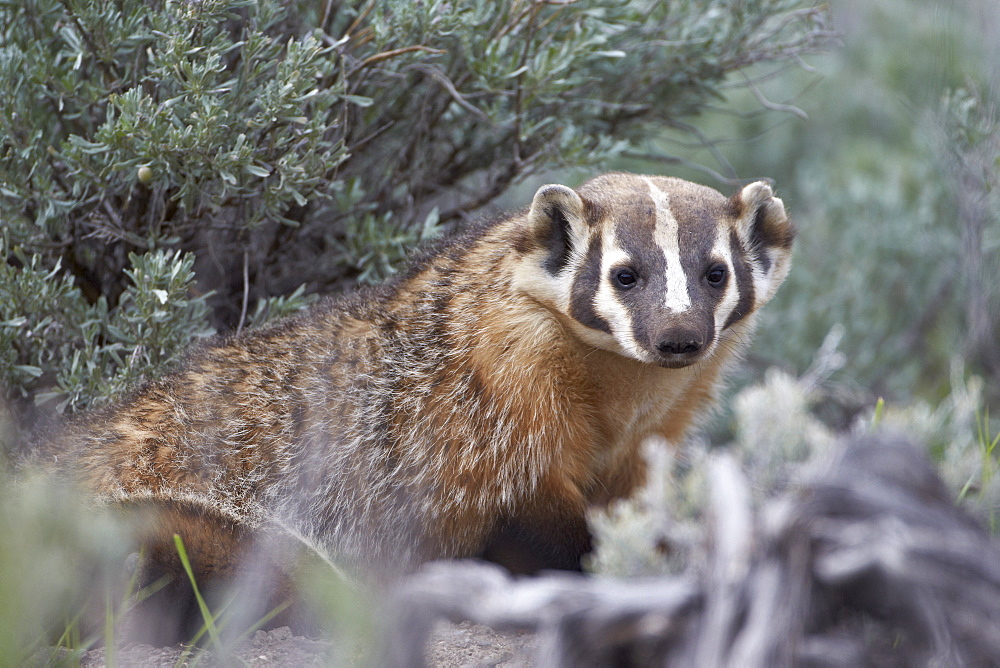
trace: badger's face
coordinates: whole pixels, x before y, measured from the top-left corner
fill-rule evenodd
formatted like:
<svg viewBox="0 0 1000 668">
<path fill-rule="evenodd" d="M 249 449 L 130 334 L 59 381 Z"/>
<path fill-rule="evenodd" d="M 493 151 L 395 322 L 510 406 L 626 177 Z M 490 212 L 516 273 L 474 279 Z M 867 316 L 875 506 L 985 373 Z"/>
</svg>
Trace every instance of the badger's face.
<svg viewBox="0 0 1000 668">
<path fill-rule="evenodd" d="M 535 195 L 527 219 L 529 236 L 520 246 L 524 253 L 518 283 L 528 293 L 560 314 L 579 337 L 594 346 L 645 362 L 671 368 L 686 367 L 710 356 L 726 338 L 739 337 L 738 329 L 754 311 L 770 299 L 787 274 L 794 231 L 781 202 L 764 182 L 751 183 L 729 199 L 709 188 L 677 179 L 614 173 L 594 178 L 576 191 L 557 185 L 543 186 Z"/>
</svg>

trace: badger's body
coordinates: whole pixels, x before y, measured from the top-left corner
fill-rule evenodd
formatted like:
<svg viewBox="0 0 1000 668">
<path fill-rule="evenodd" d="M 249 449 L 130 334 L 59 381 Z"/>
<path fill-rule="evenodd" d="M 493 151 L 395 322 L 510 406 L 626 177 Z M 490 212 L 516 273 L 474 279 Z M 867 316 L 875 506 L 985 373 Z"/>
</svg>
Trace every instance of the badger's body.
<svg viewBox="0 0 1000 668">
<path fill-rule="evenodd" d="M 289 532 L 314 542 L 336 563 L 358 573 L 404 571 L 431 558 L 489 556 L 520 570 L 577 567 L 590 546 L 585 508 L 627 495 L 644 479 L 639 444 L 654 433 L 676 442 L 711 406 L 722 371 L 749 341 L 754 311 L 770 298 L 787 273 L 793 231 L 780 201 L 765 183 L 753 183 L 729 199 L 706 187 L 675 179 L 608 173 L 575 190 L 547 185 L 536 193 L 530 209 L 443 243 L 393 284 L 324 303 L 297 317 L 194 349 L 181 369 L 136 391 L 128 400 L 84 419 L 43 448 L 45 459 L 79 478 L 102 502 L 151 509 L 154 518 L 144 531 L 152 559 L 169 560 L 172 533 L 181 533 L 195 566 L 206 574 L 231 573 L 245 544 L 259 534 Z"/>
</svg>

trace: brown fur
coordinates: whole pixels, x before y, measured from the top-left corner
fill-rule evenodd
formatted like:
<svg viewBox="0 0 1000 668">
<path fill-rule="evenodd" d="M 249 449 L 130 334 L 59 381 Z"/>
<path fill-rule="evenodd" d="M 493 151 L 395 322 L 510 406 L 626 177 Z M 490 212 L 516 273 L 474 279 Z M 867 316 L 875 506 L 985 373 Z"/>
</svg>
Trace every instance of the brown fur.
<svg viewBox="0 0 1000 668">
<path fill-rule="evenodd" d="M 607 175 L 574 194 L 569 189 L 541 190 L 531 210 L 469 232 L 432 251 L 395 283 L 321 304 L 304 314 L 262 329 L 212 341 L 192 351 L 180 370 L 143 387 L 113 407 L 85 417 L 39 447 L 44 463 L 78 480 L 102 502 L 155 511 L 153 529 L 143 534 L 153 564 L 176 576 L 176 561 L 169 553 L 173 533 L 181 533 L 201 576 L 231 575 L 261 535 L 311 544 L 349 571 L 366 576 L 404 571 L 433 558 L 487 556 L 520 570 L 578 568 L 591 543 L 584 516 L 589 506 L 629 495 L 644 478 L 640 443 L 654 433 L 676 442 L 710 409 L 721 373 L 750 333 L 750 319 L 734 324 L 734 334 L 692 365 L 650 364 L 594 339 L 566 308 L 550 297 L 551 284 L 582 279 L 580 234 L 596 240 L 627 224 L 652 233 L 655 213 L 647 182 L 628 175 Z M 756 225 L 787 224 L 780 202 L 763 191 L 751 191 L 759 201 L 728 200 L 707 188 L 675 180 L 659 180 L 684 230 L 739 230 L 748 243 Z M 766 233 L 764 243 L 777 243 L 784 272 L 791 226 Z M 571 267 L 552 273 L 560 261 Z"/>
</svg>

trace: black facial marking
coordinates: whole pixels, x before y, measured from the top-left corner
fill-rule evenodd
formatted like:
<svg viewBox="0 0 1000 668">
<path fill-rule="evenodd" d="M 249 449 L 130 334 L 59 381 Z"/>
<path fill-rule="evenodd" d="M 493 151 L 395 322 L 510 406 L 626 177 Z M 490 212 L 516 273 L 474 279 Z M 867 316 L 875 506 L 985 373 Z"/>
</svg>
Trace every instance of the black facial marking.
<svg viewBox="0 0 1000 668">
<path fill-rule="evenodd" d="M 563 211 L 556 206 L 551 206 L 544 211 L 550 222 L 548 232 L 544 240 L 545 247 L 550 251 L 543 263 L 543 268 L 553 276 L 559 273 L 568 263 L 570 256 L 570 246 L 569 223 Z"/>
<path fill-rule="evenodd" d="M 616 207 L 614 214 L 614 232 L 617 245 L 627 254 L 627 264 L 613 268 L 611 275 L 605 278 L 617 289 L 617 298 L 628 310 L 633 331 L 638 341 L 651 349 L 656 346 L 654 340 L 670 315 L 663 306 L 670 290 L 678 287 L 667 285 L 667 260 L 656 241 L 657 219 L 657 210 L 647 182 L 640 180 Z M 618 275 L 624 268 L 635 281 L 630 284 L 618 281 Z"/>
<path fill-rule="evenodd" d="M 741 247 L 737 232 L 733 230 L 730 234 L 730 243 L 733 250 L 733 266 L 735 277 L 735 286 L 738 291 L 739 299 L 735 307 L 728 317 L 723 327 L 724 330 L 748 315 L 752 309 L 755 300 L 754 287 L 750 267 L 743 253 L 738 251 Z"/>
<path fill-rule="evenodd" d="M 615 241 L 628 257 L 627 265 L 616 268 L 609 279 L 612 285 L 618 285 L 617 297 L 619 301 L 626 306 L 632 319 L 632 326 L 637 339 L 648 343 L 653 337 L 651 332 L 659 327 L 665 296 L 670 287 L 667 283 L 667 261 L 656 242 L 656 210 L 647 183 L 639 182 L 626 203 L 622 202 L 615 212 Z M 629 286 L 623 286 L 616 282 L 614 273 L 627 268 L 637 280 Z"/>
<path fill-rule="evenodd" d="M 787 221 L 777 223 L 768 218 L 769 211 L 767 202 L 759 207 L 755 213 L 750 232 L 750 238 L 751 248 L 755 257 L 765 272 L 769 271 L 772 265 L 771 259 L 766 252 L 771 249 L 789 249 L 792 245 L 795 235 L 795 228 Z"/>
<path fill-rule="evenodd" d="M 769 238 L 773 235 L 768 234 L 766 223 L 766 214 L 765 207 L 761 206 L 756 212 L 751 229 L 751 243 L 759 263 L 765 272 L 769 271 L 771 264 L 770 258 L 766 252 L 767 248 L 773 245 L 773 241 Z"/>
<path fill-rule="evenodd" d="M 682 263 L 688 283 L 692 303 L 706 306 L 713 315 L 724 295 L 726 286 L 730 280 L 725 262 L 711 253 L 718 236 L 721 211 L 698 209 L 687 213 L 683 219 L 678 216 L 678 223 L 682 231 L 681 238 L 681 249 Z M 711 282 L 711 274 L 714 269 L 722 269 L 721 280 L 717 283 Z M 690 230 L 687 236 L 683 230 Z"/>
<path fill-rule="evenodd" d="M 610 334 L 611 330 L 607 321 L 596 313 L 593 304 L 593 298 L 596 294 L 600 285 L 602 256 L 601 240 L 599 236 L 595 236 L 590 242 L 584 262 L 575 279 L 571 288 L 570 303 L 570 315 L 585 326 Z"/>
<path fill-rule="evenodd" d="M 619 242 L 641 275 L 644 283 L 641 289 L 622 293 L 620 298 L 629 308 L 637 341 L 655 352 L 665 332 L 678 328 L 702 333 L 702 346 L 714 338 L 714 312 L 725 291 L 713 285 L 706 278 L 706 273 L 720 262 L 711 253 L 716 240 L 721 208 L 707 206 L 702 199 L 693 199 L 682 196 L 671 196 L 670 211 L 678 226 L 679 259 L 686 279 L 686 286 L 668 286 L 666 278 L 666 258 L 655 240 L 656 211 L 644 207 L 645 217 L 618 226 Z M 671 290 L 681 290 L 686 288 L 692 307 L 683 313 L 676 313 L 662 307 Z M 729 280 L 723 275 L 722 287 Z"/>
<path fill-rule="evenodd" d="M 655 210 L 650 204 L 650 196 L 647 188 L 637 192 L 631 206 L 621 206 L 615 216 L 615 237 L 620 248 L 628 255 L 629 261 L 628 268 L 636 278 L 642 276 L 648 289 L 660 292 L 661 298 L 665 288 L 666 262 L 664 256 L 655 242 L 655 231 L 656 217 Z"/>
<path fill-rule="evenodd" d="M 518 233 L 515 237 L 512 245 L 517 253 L 523 255 L 528 253 L 536 247 L 532 244 L 531 234 L 526 230 Z"/>
</svg>

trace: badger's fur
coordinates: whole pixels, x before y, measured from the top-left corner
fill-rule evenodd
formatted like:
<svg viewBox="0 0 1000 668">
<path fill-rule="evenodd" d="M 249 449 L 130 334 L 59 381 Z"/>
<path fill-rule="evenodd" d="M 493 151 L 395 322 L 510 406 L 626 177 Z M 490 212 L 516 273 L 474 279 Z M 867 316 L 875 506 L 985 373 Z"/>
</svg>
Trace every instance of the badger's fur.
<svg viewBox="0 0 1000 668">
<path fill-rule="evenodd" d="M 46 461 L 80 479 L 102 502 L 154 513 L 145 531 L 149 559 L 170 561 L 172 533 L 181 533 L 196 569 L 208 575 L 231 573 L 254 536 L 289 533 L 305 538 L 354 573 L 401 572 L 432 558 L 488 556 L 519 569 L 578 568 L 591 543 L 584 516 L 588 506 L 628 495 L 644 479 L 639 443 L 654 433 L 676 442 L 712 404 L 721 373 L 749 342 L 754 312 L 771 298 L 788 272 L 793 229 L 781 202 L 765 182 L 751 183 L 729 199 L 714 190 L 678 179 L 614 173 L 597 177 L 576 190 L 556 184 L 541 187 L 528 210 L 480 227 L 440 245 L 392 284 L 324 302 L 301 315 L 262 329 L 213 341 L 192 351 L 180 370 L 141 388 L 113 408 L 86 417 L 41 448 Z"/>
</svg>

